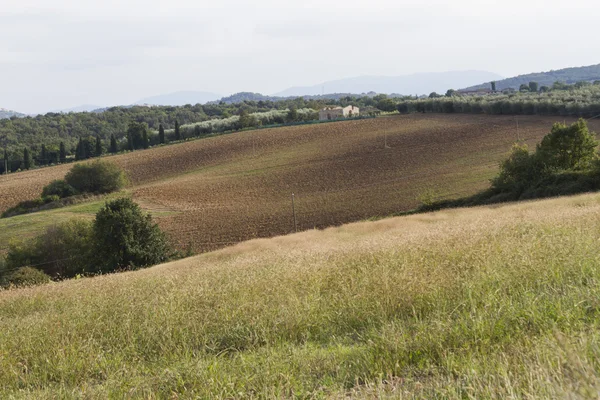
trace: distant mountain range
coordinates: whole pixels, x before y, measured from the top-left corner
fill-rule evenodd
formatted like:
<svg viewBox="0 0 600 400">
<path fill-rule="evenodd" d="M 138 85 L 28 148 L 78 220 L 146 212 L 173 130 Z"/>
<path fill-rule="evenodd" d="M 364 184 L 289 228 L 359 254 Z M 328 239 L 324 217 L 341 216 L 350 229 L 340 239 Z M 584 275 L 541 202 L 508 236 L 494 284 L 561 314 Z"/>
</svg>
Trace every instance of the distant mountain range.
<svg viewBox="0 0 600 400">
<path fill-rule="evenodd" d="M 194 105 L 199 103 L 202 104 L 218 100 L 223 96 L 221 95 L 209 92 L 193 91 L 180 91 L 172 93 L 154 96 L 144 98 L 136 102 L 137 105 L 159 105 L 182 106 L 188 104 Z"/>
<path fill-rule="evenodd" d="M 400 76 L 362 76 L 324 82 L 318 85 L 301 87 L 293 87 L 277 93 L 274 95 L 284 97 L 310 95 L 317 95 L 323 93 L 358 93 L 373 92 L 389 94 L 396 93 L 405 95 L 426 94 L 433 92 L 444 93 L 449 89 L 455 89 L 472 85 L 476 83 L 502 79 L 501 75 L 485 71 L 452 71 L 437 73 L 422 73 Z"/>
<path fill-rule="evenodd" d="M 600 64 L 595 65 L 580 67 L 574 67 L 544 72 L 526 74 L 510 78 L 500 80 L 496 80 L 496 86 L 497 90 L 502 90 L 510 88 L 519 89 L 521 84 L 527 84 L 532 81 L 536 82 L 541 86 L 551 86 L 556 81 L 571 84 L 581 81 L 589 81 L 600 80 Z M 481 84 L 464 88 L 467 90 L 474 90 L 486 88 L 490 88 L 490 83 L 494 79 L 487 79 Z"/>
<path fill-rule="evenodd" d="M 14 117 L 12 116 L 23 117 L 27 115 L 25 114 L 10 110 L 4 108 L 0 108 L 0 119 L 4 119 Z"/>
</svg>

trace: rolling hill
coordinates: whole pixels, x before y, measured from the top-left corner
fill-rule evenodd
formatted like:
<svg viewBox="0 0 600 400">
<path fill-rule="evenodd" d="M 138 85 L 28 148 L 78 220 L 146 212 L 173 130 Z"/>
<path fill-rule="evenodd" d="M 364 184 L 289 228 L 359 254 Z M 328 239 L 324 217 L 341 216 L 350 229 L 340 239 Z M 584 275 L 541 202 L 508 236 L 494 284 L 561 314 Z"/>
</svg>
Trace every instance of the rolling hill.
<svg viewBox="0 0 600 400">
<path fill-rule="evenodd" d="M 279 238 L 255 240 L 222 250 L 138 271 L 65 281 L 32 288 L 0 291 L 0 390 L 4 398 L 331 398 L 597 398 L 600 377 L 599 288 L 600 194 L 491 207 L 456 210 L 353 224 L 321 231 L 313 230 Z"/>
<path fill-rule="evenodd" d="M 527 84 L 532 81 L 536 82 L 541 86 L 550 86 L 557 81 L 560 82 L 571 84 L 581 81 L 591 81 L 600 80 L 600 64 L 588 66 L 568 68 L 543 72 L 527 74 L 500 80 L 496 80 L 496 84 L 497 90 L 501 90 L 509 88 L 518 89 L 521 84 Z M 468 87 L 465 90 L 489 89 L 491 80 L 487 80 L 486 83 Z"/>
<path fill-rule="evenodd" d="M 452 71 L 439 73 L 423 73 L 401 76 L 366 76 L 354 77 L 324 82 L 318 85 L 302 87 L 293 87 L 274 94 L 281 97 L 311 95 L 318 95 L 324 93 L 363 93 L 374 92 L 388 94 L 418 95 L 427 94 L 432 92 L 445 93 L 448 89 L 468 86 L 478 82 L 502 79 L 500 75 L 484 71 Z"/>
<path fill-rule="evenodd" d="M 241 132 L 108 157 L 127 171 L 132 181 L 128 193 L 147 210 L 158 211 L 157 220 L 181 249 L 190 244 L 198 251 L 206 251 L 249 239 L 290 233 L 295 230 L 290 196 L 294 193 L 298 230 L 321 228 L 410 209 L 418 205 L 420 196 L 433 193 L 436 199 L 466 196 L 488 187 L 489 181 L 498 171 L 498 162 L 507 154 L 516 138 L 516 120 L 510 116 L 416 114 Z M 43 186 L 52 180 L 62 178 L 72 165 L 62 165 L 0 177 L 0 212 L 22 200 L 38 197 Z M 65 208 L 52 213 L 47 212 L 0 220 L 0 230 L 16 235 L 30 236 L 59 218 L 68 218 L 71 209 Z M 532 146 L 548 133 L 555 117 L 519 117 L 519 136 Z M 600 132 L 600 120 L 591 120 L 590 128 Z M 28 217 L 37 219 L 28 224 Z"/>
</svg>

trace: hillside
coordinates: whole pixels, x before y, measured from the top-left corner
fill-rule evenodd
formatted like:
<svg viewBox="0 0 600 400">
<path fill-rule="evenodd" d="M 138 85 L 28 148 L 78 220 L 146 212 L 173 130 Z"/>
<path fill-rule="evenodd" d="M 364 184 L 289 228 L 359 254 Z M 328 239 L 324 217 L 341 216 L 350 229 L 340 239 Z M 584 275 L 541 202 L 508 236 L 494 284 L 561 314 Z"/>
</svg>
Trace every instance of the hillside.
<svg viewBox="0 0 600 400">
<path fill-rule="evenodd" d="M 502 79 L 500 75 L 484 71 L 452 71 L 439 73 L 420 73 L 402 76 L 366 76 L 354 77 L 324 82 L 314 86 L 294 87 L 287 89 L 275 94 L 275 96 L 291 96 L 318 95 L 324 93 L 365 93 L 372 92 L 388 94 L 418 95 L 427 94 L 432 92 L 445 93 L 448 89 L 468 86 L 478 82 Z"/>
<path fill-rule="evenodd" d="M 591 81 L 600 80 L 600 64 L 581 67 L 575 67 L 536 73 L 532 73 L 495 81 L 497 90 L 501 90 L 509 88 L 518 89 L 521 84 L 527 84 L 532 81 L 536 82 L 541 86 L 547 86 L 551 87 L 554 82 L 561 82 L 571 84 L 581 81 Z M 491 80 L 489 80 L 484 83 L 474 86 L 467 87 L 465 90 L 489 89 Z"/>
<path fill-rule="evenodd" d="M 192 244 L 197 251 L 205 251 L 247 239 L 285 234 L 295 231 L 290 196 L 294 193 L 298 230 L 335 225 L 410 209 L 416 206 L 424 194 L 437 199 L 466 196 L 488 187 L 489 181 L 498 171 L 498 163 L 508 152 L 516 137 L 515 118 L 504 116 L 438 115 L 410 115 L 242 132 L 120 155 L 106 158 L 124 167 L 133 182 L 128 192 L 147 209 L 162 211 L 158 221 L 180 247 Z M 20 201 L 38 196 L 43 186 L 52 180 L 62 178 L 72 165 L 63 165 L 0 177 L 0 212 Z M 554 117 L 519 117 L 519 136 L 532 146 L 548 133 Z M 22 235 L 32 235 L 36 230 L 21 231 L 7 220 L 0 220 L 0 228 Z M 56 219 L 56 215 L 40 213 L 36 218 L 43 218 L 32 225 L 39 229 Z M 600 132 L 600 120 L 592 120 L 590 128 Z M 27 225 L 27 215 L 18 220 L 20 226 Z"/>
<path fill-rule="evenodd" d="M 599 289 L 600 194 L 493 207 L 457 210 L 353 224 L 323 231 L 313 230 L 285 237 L 247 242 L 227 249 L 139 271 L 61 282 L 34 288 L 0 292 L 0 390 L 5 398 L 350 398 L 596 398 L 600 376 Z"/>
</svg>

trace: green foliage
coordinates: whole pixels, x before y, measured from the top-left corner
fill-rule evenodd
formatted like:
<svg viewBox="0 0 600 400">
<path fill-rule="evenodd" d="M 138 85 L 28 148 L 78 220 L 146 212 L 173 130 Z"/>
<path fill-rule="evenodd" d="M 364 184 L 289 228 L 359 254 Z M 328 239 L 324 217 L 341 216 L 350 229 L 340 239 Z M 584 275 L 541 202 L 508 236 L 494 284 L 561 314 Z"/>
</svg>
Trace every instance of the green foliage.
<svg viewBox="0 0 600 400">
<path fill-rule="evenodd" d="M 532 92 L 538 92 L 539 84 L 537 82 L 531 81 L 528 86 L 529 86 L 529 91 Z"/>
<path fill-rule="evenodd" d="M 159 127 L 159 142 L 160 144 L 164 144 L 165 142 L 165 132 L 164 128 L 162 124 L 160 124 Z"/>
<path fill-rule="evenodd" d="M 97 136 L 96 139 L 95 145 L 95 149 L 94 156 L 98 157 L 102 155 L 103 153 L 103 149 L 102 142 L 99 136 Z"/>
<path fill-rule="evenodd" d="M 45 233 L 35 238 L 22 242 L 10 244 L 6 260 L 7 269 L 13 269 L 33 265 L 54 279 L 69 278 L 81 273 L 94 272 L 94 258 L 90 257 L 93 246 L 93 231 L 91 222 L 80 219 L 73 219 L 64 223 L 48 227 Z"/>
<path fill-rule="evenodd" d="M 6 287 L 21 287 L 36 286 L 50 282 L 50 277 L 40 270 L 30 267 L 21 267 L 0 277 L 0 285 Z"/>
<path fill-rule="evenodd" d="M 510 156 L 501 163 L 499 175 L 492 180 L 492 186 L 500 190 L 511 190 L 522 191 L 526 186 L 539 177 L 543 169 L 541 165 L 539 164 L 535 155 L 530 154 L 527 145 L 521 145 L 515 144 L 512 149 Z"/>
<path fill-rule="evenodd" d="M 180 129 L 179 123 L 176 119 L 175 124 L 175 140 L 177 141 L 182 139 Z"/>
<path fill-rule="evenodd" d="M 113 154 L 117 153 L 118 152 L 118 148 L 116 139 L 114 134 L 111 134 L 110 139 L 110 145 L 109 152 Z"/>
<path fill-rule="evenodd" d="M 593 133 L 590 133 L 586 121 L 582 119 L 570 126 L 558 123 L 553 126 L 550 134 L 545 136 L 537 148 L 536 154 L 545 167 L 557 170 L 582 170 L 589 169 L 596 156 L 596 148 L 598 144 Z"/>
<path fill-rule="evenodd" d="M 141 149 L 148 147 L 148 141 L 147 130 L 148 128 L 146 124 L 133 121 L 129 123 L 127 134 L 128 140 L 130 140 L 130 150 Z"/>
<path fill-rule="evenodd" d="M 496 90 L 496 82 L 494 81 L 492 82 L 491 83 L 491 90 L 495 92 Z"/>
<path fill-rule="evenodd" d="M 286 122 L 294 122 L 298 120 L 298 112 L 296 107 L 292 106 L 293 107 L 290 107 L 287 117 Z"/>
<path fill-rule="evenodd" d="M 33 166 L 33 162 L 31 154 L 28 148 L 24 148 L 23 155 L 23 169 L 29 169 Z"/>
<path fill-rule="evenodd" d="M 122 198 L 108 202 L 97 214 L 94 224 L 95 254 L 103 272 L 108 272 L 121 269 L 133 269 L 152 265 L 168 260 L 171 251 L 165 236 L 158 226 L 153 223 L 150 215 L 144 214 L 138 205 L 128 198 Z"/>
<path fill-rule="evenodd" d="M 65 146 L 64 142 L 61 141 L 60 144 L 59 157 L 60 163 L 65 163 L 67 160 L 67 155 Z"/>
<path fill-rule="evenodd" d="M 54 180 L 43 188 L 42 197 L 47 197 L 52 195 L 56 195 L 60 198 L 64 198 L 76 195 L 78 193 L 76 189 L 64 180 Z"/>
<path fill-rule="evenodd" d="M 83 163 L 74 165 L 65 177 L 65 182 L 81 193 L 109 193 L 119 190 L 125 186 L 127 181 L 123 170 L 114 164 L 104 161 L 98 160 L 91 163 Z"/>
</svg>

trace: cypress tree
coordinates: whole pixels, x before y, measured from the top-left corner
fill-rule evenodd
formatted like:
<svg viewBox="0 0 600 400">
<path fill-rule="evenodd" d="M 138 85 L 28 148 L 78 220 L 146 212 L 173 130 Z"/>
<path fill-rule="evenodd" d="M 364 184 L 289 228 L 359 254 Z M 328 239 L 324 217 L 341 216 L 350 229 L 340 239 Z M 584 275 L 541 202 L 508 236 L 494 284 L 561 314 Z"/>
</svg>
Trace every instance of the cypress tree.
<svg viewBox="0 0 600 400">
<path fill-rule="evenodd" d="M 160 124 L 159 127 L 159 142 L 160 144 L 164 144 L 165 142 L 165 135 L 164 128 L 162 124 Z"/>
<path fill-rule="evenodd" d="M 149 144 L 147 131 L 148 130 L 144 129 L 142 135 L 143 144 L 143 148 L 146 149 L 149 147 Z"/>
<path fill-rule="evenodd" d="M 118 149 L 116 139 L 114 135 L 115 134 L 111 134 L 110 141 L 110 153 L 114 154 L 118 152 Z"/>
<path fill-rule="evenodd" d="M 28 170 L 29 169 L 32 167 L 32 158 L 28 148 L 25 147 L 23 153 L 23 168 Z"/>
<path fill-rule="evenodd" d="M 65 147 L 64 142 L 61 141 L 60 143 L 59 154 L 60 163 L 66 163 L 66 151 Z"/>
<path fill-rule="evenodd" d="M 79 161 L 85 159 L 85 150 L 82 138 L 80 136 L 76 150 L 76 155 L 75 159 Z"/>
<path fill-rule="evenodd" d="M 96 137 L 95 150 L 95 156 L 98 157 L 102 155 L 103 151 L 101 140 L 99 136 Z"/>
<path fill-rule="evenodd" d="M 176 119 L 175 124 L 175 140 L 181 140 L 182 138 L 180 133 L 180 129 L 178 121 Z"/>
<path fill-rule="evenodd" d="M 134 149 L 133 137 L 132 137 L 131 133 L 128 133 L 127 139 L 128 141 L 128 150 L 133 151 Z"/>
<path fill-rule="evenodd" d="M 40 156 L 41 160 L 41 164 L 44 165 L 48 164 L 48 157 L 45 145 L 43 144 L 42 143 L 41 150 L 41 154 Z"/>
<path fill-rule="evenodd" d="M 5 146 L 4 153 L 4 157 L 3 155 L 4 160 L 3 165 L 5 175 L 9 173 L 9 165 L 8 161 L 9 161 L 8 157 L 8 153 L 6 148 Z"/>
</svg>

